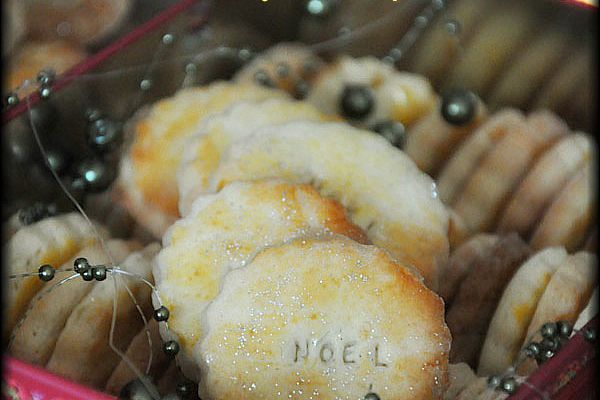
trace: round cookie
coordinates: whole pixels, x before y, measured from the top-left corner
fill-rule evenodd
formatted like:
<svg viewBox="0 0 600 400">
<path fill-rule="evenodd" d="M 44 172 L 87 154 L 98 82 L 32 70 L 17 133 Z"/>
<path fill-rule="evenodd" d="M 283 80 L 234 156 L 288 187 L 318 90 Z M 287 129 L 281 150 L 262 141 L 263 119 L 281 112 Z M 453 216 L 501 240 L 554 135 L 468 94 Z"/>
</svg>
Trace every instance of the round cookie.
<svg viewBox="0 0 600 400">
<path fill-rule="evenodd" d="M 64 377 L 98 389 L 103 389 L 112 372 L 121 360 L 120 356 L 110 347 L 109 341 L 113 311 L 113 301 L 117 302 L 115 319 L 114 342 L 115 347 L 124 351 L 144 323 L 135 305 L 128 295 L 129 291 L 134 296 L 143 313 L 147 316 L 151 311 L 151 289 L 139 279 L 109 274 L 105 281 L 95 282 L 93 287 L 73 310 L 57 340 L 52 355 L 45 366 L 47 370 Z M 154 243 L 131 254 L 118 266 L 123 270 L 136 275 L 148 281 L 152 281 L 152 266 L 153 260 L 160 247 L 158 243 Z"/>
<path fill-rule="evenodd" d="M 408 156 L 391 145 L 387 140 L 376 134 L 351 127 L 342 123 L 319 123 L 307 121 L 299 121 L 259 129 L 254 134 L 233 144 L 211 178 L 207 192 L 217 191 L 229 182 L 277 178 L 292 182 L 310 182 L 325 196 L 337 199 L 347 210 L 352 221 L 366 232 L 372 243 L 390 252 L 393 257 L 419 271 L 430 288 L 437 289 L 442 268 L 446 265 L 448 254 L 448 212 L 437 197 L 434 182 L 417 168 Z"/>
<path fill-rule="evenodd" d="M 528 237 L 546 208 L 558 194 L 571 177 L 590 155 L 593 144 L 591 138 L 581 132 L 570 135 L 566 135 L 537 159 L 512 196 L 499 221 L 498 232 L 516 232 L 524 237 Z"/>
<path fill-rule="evenodd" d="M 164 232 L 178 217 L 178 197 L 176 174 L 187 139 L 197 131 L 199 125 L 205 117 L 222 111 L 236 101 L 249 100 L 257 101 L 268 98 L 285 96 L 283 92 L 262 88 L 255 85 L 236 84 L 225 82 L 216 82 L 207 86 L 185 89 L 180 91 L 172 97 L 160 100 L 147 109 L 140 110 L 130 123 L 131 146 L 121 160 L 118 186 L 122 200 L 129 211 L 136 218 L 140 224 L 157 237 L 161 237 Z"/>
<path fill-rule="evenodd" d="M 464 125 L 456 126 L 445 121 L 440 111 L 441 103 L 439 100 L 436 106 L 431 109 L 429 113 L 415 123 L 408 131 L 406 143 L 403 150 L 412 158 L 420 169 L 431 176 L 435 177 L 439 171 L 451 156 L 456 148 L 474 131 L 487 119 L 487 109 L 481 100 L 477 98 L 476 114 L 470 122 Z"/>
<path fill-rule="evenodd" d="M 35 39 L 44 40 L 51 39 L 63 39 L 80 43 L 81 45 L 96 44 L 117 30 L 124 22 L 133 4 L 133 0 L 73 0 L 69 1 L 57 0 L 25 0 L 26 14 L 29 36 Z"/>
<path fill-rule="evenodd" d="M 505 71 L 494 85 L 488 98 L 488 102 L 491 108 L 509 105 L 522 109 L 529 105 L 533 97 L 540 89 L 548 79 L 550 75 L 565 58 L 570 41 L 569 34 L 563 29 L 557 28 L 555 24 L 552 29 L 545 29 L 515 57 L 514 61 L 510 62 Z"/>
<path fill-rule="evenodd" d="M 271 87 L 276 87 L 287 92 L 295 98 L 304 98 L 310 89 L 310 83 L 324 64 L 323 60 L 305 46 L 299 43 L 280 43 L 266 50 L 241 69 L 234 77 L 237 82 L 250 83 L 255 83 Z"/>
<path fill-rule="evenodd" d="M 489 231 L 495 228 L 496 222 L 512 191 L 525 174 L 533 161 L 540 154 L 562 135 L 568 131 L 565 124 L 552 114 L 547 112 L 537 112 L 527 117 L 526 123 L 516 126 L 501 139 L 496 144 L 481 161 L 465 185 L 453 206 L 455 211 L 463 218 L 468 229 L 472 232 Z"/>
<path fill-rule="evenodd" d="M 465 44 L 464 51 L 456 61 L 444 82 L 443 88 L 448 89 L 460 87 L 474 91 L 484 99 L 494 81 L 501 73 L 515 52 L 526 43 L 535 27 L 536 14 L 531 4 L 513 0 L 500 3 L 495 12 L 489 13 L 474 32 L 470 41 Z"/>
<path fill-rule="evenodd" d="M 438 88 L 448 76 L 449 70 L 464 50 L 462 46 L 468 42 L 480 22 L 486 9 L 495 6 L 495 2 L 491 0 L 452 0 L 440 18 L 436 20 L 417 42 L 410 55 L 407 59 L 410 65 L 409 70 L 425 75 L 430 79 L 434 87 Z M 454 22 L 458 30 L 457 34 L 448 31 L 448 22 Z"/>
<path fill-rule="evenodd" d="M 12 333 L 8 348 L 9 353 L 20 360 L 37 365 L 45 365 L 50 358 L 58 338 L 74 308 L 84 299 L 93 287 L 93 283 L 78 279 L 68 282 L 63 287 L 51 289 L 60 280 L 72 274 L 72 272 L 57 273 L 53 280 L 44 284 L 40 292 L 33 299 L 29 306 L 26 314 L 19 322 Z M 109 264 L 110 260 L 102 246 L 98 243 L 85 247 L 61 266 L 55 267 L 72 268 L 74 260 L 80 257 L 85 257 L 92 265 Z M 123 260 L 130 252 L 136 248 L 135 244 L 117 240 L 110 240 L 106 242 L 111 255 L 117 263 Z"/>
<path fill-rule="evenodd" d="M 532 248 L 540 249 L 550 246 L 563 246 L 569 251 L 574 251 L 585 244 L 586 235 L 593 224 L 596 204 L 594 189 L 595 184 L 593 180 L 592 161 L 588 160 L 569 181 L 547 209 L 534 232 L 530 241 Z"/>
<path fill-rule="evenodd" d="M 372 391 L 382 398 L 441 399 L 447 380 L 447 367 L 450 336 L 443 320 L 443 301 L 429 290 L 407 269 L 391 260 L 385 252 L 373 246 L 362 245 L 342 236 L 329 239 L 300 239 L 282 246 L 269 248 L 258 254 L 246 267 L 230 272 L 219 295 L 206 311 L 207 334 L 195 351 L 195 358 L 202 363 L 201 397 L 215 400 L 237 398 L 253 399 L 276 398 L 359 398 Z"/>
<path fill-rule="evenodd" d="M 478 375 L 490 375 L 501 374 L 512 365 L 517 355 L 538 302 L 554 273 L 568 256 L 563 247 L 553 247 L 540 251 L 527 260 L 517 271 L 505 289 L 490 323 L 483 347 L 480 354 L 478 370 Z"/>
<path fill-rule="evenodd" d="M 513 109 L 506 109 L 496 113 L 487 120 L 466 139 L 463 142 L 454 153 L 442 169 L 437 179 L 439 195 L 445 204 L 452 205 L 461 192 L 464 186 L 473 172 L 480 162 L 495 144 L 503 138 L 507 133 L 524 122 L 524 118 L 521 112 Z"/>
<path fill-rule="evenodd" d="M 182 349 L 178 360 L 186 375 L 193 379 L 198 379 L 197 368 L 192 359 L 192 350 L 203 333 L 203 324 L 201 312 L 219 293 L 223 278 L 230 270 L 245 266 L 257 252 L 266 247 L 278 245 L 295 238 L 311 235 L 341 234 L 366 243 L 366 238 L 360 229 L 350 223 L 346 218 L 344 209 L 335 201 L 323 198 L 309 185 L 294 185 L 276 181 L 262 181 L 251 183 L 232 183 L 217 194 L 200 196 L 187 217 L 176 222 L 167 232 L 164 238 L 164 247 L 157 257 L 154 273 L 157 288 L 163 302 L 170 311 L 170 334 L 175 336 Z"/>
<path fill-rule="evenodd" d="M 253 133 L 257 129 L 264 126 L 298 120 L 324 121 L 333 118 L 326 117 L 309 103 L 293 101 L 282 98 L 274 98 L 257 102 L 251 101 L 235 103 L 223 112 L 208 117 L 186 144 L 177 175 L 177 180 L 179 191 L 179 206 L 180 214 L 184 216 L 188 213 L 192 203 L 208 183 L 208 179 L 218 165 L 223 152 L 234 142 Z"/>
<path fill-rule="evenodd" d="M 328 114 L 339 114 L 355 125 L 372 128 L 377 124 L 389 121 L 399 122 L 405 126 L 409 126 L 428 112 L 435 104 L 435 94 L 431 86 L 425 77 L 407 72 L 399 72 L 389 65 L 373 57 L 353 58 L 343 56 L 324 69 L 316 78 L 307 100 L 312 103 L 320 110 Z"/>
<path fill-rule="evenodd" d="M 26 308 L 30 301 L 44 284 L 36 275 L 23 278 L 7 279 L 6 275 L 28 273 L 35 273 L 42 264 L 49 264 L 55 267 L 59 267 L 71 257 L 84 247 L 90 245 L 99 239 L 94 231 L 79 213 L 70 213 L 44 219 L 31 225 L 25 226 L 18 230 L 4 246 L 3 250 L 5 255 L 3 276 L 7 281 L 5 299 L 5 313 L 3 321 L 3 335 L 5 339 Z M 104 230 L 98 229 L 100 235 L 105 236 Z"/>
<path fill-rule="evenodd" d="M 462 281 L 455 297 L 447 312 L 446 319 L 453 337 L 453 341 L 450 355 L 452 362 L 465 362 L 472 366 L 475 366 L 488 329 L 489 324 L 505 287 L 523 261 L 529 257 L 531 249 L 515 234 L 499 238 L 486 257 L 476 260 L 469 272 Z"/>
</svg>

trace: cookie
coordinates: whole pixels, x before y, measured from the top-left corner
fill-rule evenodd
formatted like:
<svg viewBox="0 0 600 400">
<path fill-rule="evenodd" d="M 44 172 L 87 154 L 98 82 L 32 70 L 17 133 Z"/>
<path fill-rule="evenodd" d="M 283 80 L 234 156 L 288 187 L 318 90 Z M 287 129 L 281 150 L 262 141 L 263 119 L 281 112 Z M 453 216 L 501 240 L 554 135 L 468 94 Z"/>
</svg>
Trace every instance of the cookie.
<svg viewBox="0 0 600 400">
<path fill-rule="evenodd" d="M 435 21 L 429 29 L 418 40 L 408 60 L 410 65 L 409 70 L 422 74 L 428 77 L 436 89 L 447 79 L 450 69 L 461 55 L 464 50 L 463 46 L 468 43 L 476 29 L 482 21 L 482 15 L 491 7 L 495 6 L 495 2 L 488 0 L 456 0 L 449 3 L 441 18 Z"/>
<path fill-rule="evenodd" d="M 11 355 L 23 361 L 37 365 L 45 365 L 51 356 L 58 338 L 74 308 L 85 298 L 94 285 L 77 278 L 66 283 L 61 287 L 53 288 L 58 281 L 70 275 L 74 272 L 62 272 L 57 274 L 53 280 L 44 284 L 41 291 L 32 301 L 25 316 L 14 329 L 8 349 Z M 61 268 L 73 268 L 73 261 L 80 257 L 85 257 L 92 265 L 103 264 L 108 264 L 110 260 L 103 247 L 99 243 L 84 248 L 64 264 Z M 133 243 L 129 243 L 117 240 L 110 240 L 106 243 L 111 255 L 116 262 L 120 262 L 137 246 Z"/>
<path fill-rule="evenodd" d="M 178 217 L 178 196 L 176 180 L 176 174 L 187 139 L 197 131 L 199 125 L 205 117 L 222 111 L 236 101 L 249 100 L 257 101 L 272 97 L 283 97 L 283 92 L 265 89 L 254 85 L 241 85 L 225 82 L 215 82 L 208 86 L 185 89 L 180 91 L 172 97 L 161 100 L 134 116 L 130 134 L 131 146 L 121 160 L 120 170 L 117 185 L 122 197 L 121 201 L 140 224 L 157 237 L 161 237 L 164 232 Z"/>
<path fill-rule="evenodd" d="M 521 52 L 514 57 L 491 90 L 487 101 L 491 107 L 511 105 L 522 109 L 529 106 L 535 95 L 546 82 L 552 73 L 565 58 L 570 42 L 568 32 L 553 25 L 553 29 L 545 29 L 523 48 Z"/>
<path fill-rule="evenodd" d="M 535 311 L 539 300 L 556 270 L 566 261 L 568 254 L 562 247 L 552 247 L 543 250 L 535 254 L 524 263 L 517 271 L 507 286 L 502 295 L 488 329 L 484 344 L 482 348 L 477 371 L 479 375 L 496 375 L 502 373 L 513 364 L 522 345 L 527 329 Z"/>
<path fill-rule="evenodd" d="M 223 112 L 207 118 L 185 145 L 183 157 L 177 173 L 177 180 L 179 191 L 179 208 L 181 215 L 186 216 L 193 202 L 200 193 L 205 192 L 208 184 L 208 179 L 218 165 L 223 152 L 235 141 L 252 134 L 254 130 L 264 126 L 298 120 L 325 121 L 326 117 L 310 104 L 282 99 L 274 98 L 258 102 L 239 102 L 233 105 Z"/>
<path fill-rule="evenodd" d="M 556 271 L 553 275 L 540 298 L 536 309 L 526 332 L 523 347 L 533 340 L 538 341 L 542 339 L 539 331 L 543 324 L 550 322 L 566 321 L 572 326 L 586 306 L 597 283 L 597 261 L 594 255 L 584 252 L 580 252 L 568 257 Z M 521 374 L 529 374 L 535 370 L 537 366 L 532 359 L 528 359 L 516 369 Z"/>
<path fill-rule="evenodd" d="M 592 173 L 592 162 L 588 161 L 569 181 L 547 209 L 532 236 L 530 243 L 533 248 L 540 249 L 550 246 L 563 246 L 569 251 L 574 251 L 584 244 L 585 237 L 591 227 L 594 219 L 596 199 L 593 192 L 594 188 Z"/>
<path fill-rule="evenodd" d="M 372 57 L 354 58 L 343 56 L 323 69 L 316 78 L 307 100 L 324 113 L 341 115 L 354 125 L 371 128 L 380 123 L 391 121 L 398 122 L 407 127 L 428 113 L 435 104 L 435 94 L 427 79 L 419 75 L 395 70 L 392 66 Z"/>
<path fill-rule="evenodd" d="M 412 266 L 422 274 L 428 286 L 434 290 L 438 287 L 440 274 L 448 258 L 448 213 L 436 194 L 434 182 L 416 167 L 409 157 L 394 147 L 385 139 L 373 133 L 354 128 L 342 123 L 319 123 L 307 121 L 299 121 L 257 130 L 255 134 L 233 144 L 210 179 L 210 190 L 217 191 L 229 182 L 240 180 L 245 181 L 269 178 L 280 178 L 290 182 L 311 182 L 322 195 L 336 199 L 347 209 L 350 220 L 365 231 L 372 243 L 390 252 L 392 256 L 404 264 Z"/>
<path fill-rule="evenodd" d="M 150 376 L 156 378 L 162 375 L 168 367 L 171 360 L 164 352 L 161 347 L 163 343 L 159 333 L 158 322 L 153 319 L 148 321 L 148 325 L 142 328 L 131 341 L 125 353 L 125 355 L 141 373 L 146 373 L 146 369 L 150 355 L 150 350 L 152 353 L 152 363 L 148 372 Z M 117 366 L 112 372 L 105 386 L 104 390 L 109 393 L 114 394 L 119 394 L 123 387 L 129 382 L 138 377 L 125 360 L 121 360 Z M 152 347 L 149 348 L 148 335 L 149 333 Z"/>
<path fill-rule="evenodd" d="M 437 179 L 439 196 L 447 205 L 452 205 L 461 192 L 473 172 L 485 156 L 494 146 L 498 142 L 510 131 L 524 122 L 523 116 L 519 111 L 511 109 L 505 109 L 494 114 L 469 136 L 456 150 L 442 169 Z"/>
<path fill-rule="evenodd" d="M 321 197 L 316 190 L 307 185 L 294 185 L 276 181 L 262 181 L 253 183 L 232 183 L 217 194 L 199 197 L 187 217 L 176 222 L 168 231 L 164 239 L 164 247 L 157 257 L 154 272 L 157 288 L 163 302 L 170 311 L 170 335 L 174 335 L 182 348 L 178 361 L 189 378 L 197 380 L 197 368 L 192 358 L 193 350 L 203 332 L 201 312 L 218 294 L 224 277 L 228 271 L 244 266 L 257 252 L 266 247 L 279 245 L 289 240 L 307 235 L 326 235 L 333 232 L 348 236 L 366 243 L 364 233 L 347 219 L 343 208 L 337 202 Z"/>
<path fill-rule="evenodd" d="M 95 283 L 94 286 L 73 310 L 59 336 L 51 356 L 45 367 L 50 372 L 95 388 L 103 389 L 114 368 L 119 364 L 120 357 L 109 345 L 112 318 L 115 318 L 113 337 L 115 347 L 124 352 L 133 338 L 142 326 L 141 318 L 125 287 L 126 284 L 144 313 L 148 315 L 151 311 L 150 288 L 138 279 L 109 274 L 105 281 Z M 156 243 L 128 256 L 118 267 L 148 280 L 152 279 L 152 261 L 160 246 Z M 113 315 L 113 301 L 117 302 L 116 315 Z"/>
<path fill-rule="evenodd" d="M 31 225 L 25 226 L 18 230 L 4 246 L 5 261 L 4 276 L 14 274 L 35 273 L 42 264 L 49 264 L 57 268 L 83 248 L 95 242 L 98 238 L 95 232 L 80 214 L 70 213 L 44 219 Z M 6 287 L 5 310 L 3 329 L 3 336 L 5 339 L 27 307 L 30 301 L 44 284 L 36 275 L 28 277 L 8 280 Z M 97 232 L 102 236 L 106 235 L 103 229 L 97 227 Z"/>
<path fill-rule="evenodd" d="M 444 299 L 447 306 L 451 305 L 461 283 L 470 272 L 476 262 L 485 262 L 491 255 L 493 250 L 500 239 L 499 235 L 479 233 L 473 236 L 451 253 L 448 267 L 444 269 L 443 275 L 440 280 L 439 294 Z"/>
<path fill-rule="evenodd" d="M 508 283 L 517 269 L 530 254 L 530 248 L 515 233 L 501 238 L 495 245 L 488 257 L 477 261 L 462 281 L 454 300 L 448 310 L 446 317 L 448 326 L 452 334 L 453 340 L 450 356 L 453 363 L 465 362 L 472 366 L 475 366 L 488 329 L 488 326 L 505 287 Z"/>
<path fill-rule="evenodd" d="M 261 53 L 234 75 L 234 81 L 246 83 L 254 83 L 270 87 L 276 87 L 287 92 L 292 96 L 299 99 L 306 97 L 311 86 L 311 82 L 319 71 L 325 65 L 324 61 L 307 47 L 299 43 L 280 43 Z"/>
<path fill-rule="evenodd" d="M 567 131 L 562 121 L 550 113 L 539 112 L 528 116 L 526 123 L 517 125 L 501 139 L 497 143 L 481 161 L 457 198 L 453 208 L 464 220 L 467 227 L 471 232 L 490 231 L 495 228 L 496 221 L 514 188 L 526 173 L 535 159 L 540 154 Z"/>
<path fill-rule="evenodd" d="M 472 39 L 464 45 L 464 51 L 457 60 L 445 80 L 443 87 L 447 89 L 459 87 L 468 89 L 483 97 L 487 95 L 495 79 L 501 74 L 513 55 L 527 42 L 535 28 L 535 13 L 532 6 L 518 1 L 500 2 L 496 11 L 487 14 L 472 35 Z"/>
<path fill-rule="evenodd" d="M 590 155 L 593 143 L 590 138 L 583 133 L 569 134 L 562 138 L 537 159 L 512 196 L 510 201 L 504 210 L 498 224 L 498 232 L 516 232 L 525 237 L 529 237 L 536 224 L 542 216 L 544 211 Z"/>
<path fill-rule="evenodd" d="M 459 126 L 451 124 L 445 121 L 440 111 L 441 103 L 439 100 L 436 106 L 431 109 L 428 114 L 419 120 L 408 130 L 407 135 L 406 144 L 403 149 L 415 162 L 420 169 L 431 176 L 435 177 L 439 171 L 463 140 L 464 140 L 476 129 L 483 123 L 487 117 L 487 111 L 485 106 L 478 97 L 475 116 L 469 123 Z"/>
<path fill-rule="evenodd" d="M 373 246 L 362 245 L 342 236 L 329 239 L 300 239 L 282 246 L 268 248 L 260 253 L 245 267 L 230 272 L 225 279 L 221 293 L 206 310 L 207 333 L 194 354 L 201 364 L 200 397 L 218 400 L 235 398 L 256 399 L 287 397 L 307 399 L 317 395 L 322 398 L 361 397 L 373 391 L 381 398 L 441 399 L 447 382 L 447 360 L 450 336 L 443 320 L 443 304 L 440 298 L 428 289 L 406 268 L 396 263 L 383 251 Z"/>
</svg>

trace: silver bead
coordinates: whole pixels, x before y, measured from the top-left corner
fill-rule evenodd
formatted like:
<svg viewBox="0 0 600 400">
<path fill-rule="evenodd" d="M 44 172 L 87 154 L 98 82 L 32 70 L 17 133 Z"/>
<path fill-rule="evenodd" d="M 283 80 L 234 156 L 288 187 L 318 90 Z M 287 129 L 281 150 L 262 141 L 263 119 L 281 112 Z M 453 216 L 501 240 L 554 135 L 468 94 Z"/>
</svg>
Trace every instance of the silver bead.
<svg viewBox="0 0 600 400">
<path fill-rule="evenodd" d="M 153 316 L 156 321 L 160 322 L 167 321 L 170 315 L 169 310 L 164 306 L 162 306 L 157 309 L 154 310 L 154 312 Z"/>
<path fill-rule="evenodd" d="M 40 97 L 43 99 L 49 99 L 51 96 L 52 92 L 51 87 L 43 85 L 45 86 L 41 86 L 39 90 Z"/>
<path fill-rule="evenodd" d="M 310 88 L 307 82 L 303 80 L 298 80 L 300 81 L 297 81 L 294 87 L 294 97 L 298 99 L 303 99 L 308 95 Z"/>
<path fill-rule="evenodd" d="M 276 67 L 276 72 L 277 76 L 281 78 L 285 78 L 289 76 L 290 72 L 290 68 L 288 64 L 284 63 L 278 63 Z"/>
<path fill-rule="evenodd" d="M 540 332 L 543 337 L 546 338 L 552 339 L 557 336 L 558 333 L 557 324 L 553 322 L 548 322 L 550 323 L 546 323 L 541 327 Z"/>
<path fill-rule="evenodd" d="M 271 79 L 266 71 L 262 70 L 259 70 L 254 74 L 254 78 L 255 82 L 261 85 L 268 87 L 274 87 L 275 85 L 273 81 Z"/>
<path fill-rule="evenodd" d="M 118 124 L 111 120 L 104 118 L 99 118 L 89 124 L 86 134 L 86 139 L 89 146 L 94 150 L 100 152 L 107 152 L 115 149 L 119 143 L 121 138 L 121 130 Z"/>
<path fill-rule="evenodd" d="M 310 15 L 321 18 L 325 18 L 331 15 L 336 4 L 333 0 L 308 0 L 305 6 L 306 12 Z"/>
<path fill-rule="evenodd" d="M 380 397 L 375 393 L 374 392 L 370 392 L 364 396 L 364 400 L 380 400 Z"/>
<path fill-rule="evenodd" d="M 561 337 L 565 338 L 569 338 L 573 330 L 571 325 L 569 322 L 565 321 L 558 321 L 557 324 L 558 333 Z"/>
<path fill-rule="evenodd" d="M 518 387 L 516 380 L 512 377 L 507 377 L 503 379 L 500 386 L 501 390 L 509 394 L 511 394 L 515 393 Z"/>
<path fill-rule="evenodd" d="M 91 108 L 85 111 L 85 117 L 88 122 L 93 122 L 101 118 L 103 116 L 102 115 L 101 111 L 95 108 Z"/>
<path fill-rule="evenodd" d="M 105 266 L 101 265 L 99 265 L 92 268 L 93 275 L 94 279 L 98 281 L 102 281 L 106 279 L 107 275 L 107 271 Z"/>
<path fill-rule="evenodd" d="M 247 48 L 243 48 L 238 51 L 238 57 L 242 62 L 246 62 L 249 61 L 254 58 L 255 54 L 255 52 L 251 49 Z"/>
<path fill-rule="evenodd" d="M 37 82 L 41 85 L 51 85 L 54 81 L 55 75 L 55 71 L 51 69 L 45 69 L 41 71 L 40 71 L 37 76 Z"/>
<path fill-rule="evenodd" d="M 487 381 L 488 387 L 493 388 L 497 388 L 501 383 L 501 379 L 500 377 L 495 375 L 492 375 L 488 377 Z"/>
<path fill-rule="evenodd" d="M 149 90 L 152 86 L 152 81 L 148 79 L 144 79 L 140 82 L 140 86 L 139 84 L 141 90 L 145 91 Z"/>
<path fill-rule="evenodd" d="M 172 340 L 168 341 L 163 344 L 163 350 L 165 354 L 171 357 L 173 357 L 177 355 L 180 349 L 179 345 L 176 341 Z"/>
<path fill-rule="evenodd" d="M 53 279 L 55 275 L 55 269 L 50 265 L 46 264 L 39 267 L 38 274 L 39 279 L 45 282 L 47 282 Z"/>
<path fill-rule="evenodd" d="M 15 93 L 10 93 L 6 95 L 5 100 L 6 107 L 12 107 L 18 104 L 20 100 L 17 94 Z"/>
<path fill-rule="evenodd" d="M 93 268 L 89 268 L 80 273 L 81 276 L 84 281 L 92 281 L 94 278 L 94 273 Z"/>
<path fill-rule="evenodd" d="M 162 43 L 166 45 L 168 45 L 172 44 L 174 40 L 174 36 L 172 34 L 168 33 L 164 35 L 163 35 L 162 39 Z"/>
<path fill-rule="evenodd" d="M 556 351 L 559 347 L 559 343 L 560 345 L 559 339 L 555 337 L 556 338 L 544 338 L 541 343 L 541 347 L 544 349 L 548 349 L 554 351 Z"/>
<path fill-rule="evenodd" d="M 46 158 L 49 165 L 51 169 L 57 173 L 58 175 L 62 175 L 66 170 L 68 166 L 69 162 L 67 156 L 62 152 L 55 149 L 51 149 L 46 151 Z"/>
<path fill-rule="evenodd" d="M 592 328 L 588 328 L 584 330 L 583 334 L 585 339 L 591 342 L 594 342 L 596 339 L 596 329 Z"/>
<path fill-rule="evenodd" d="M 83 181 L 85 191 L 94 192 L 94 193 L 101 192 L 108 188 L 114 179 L 114 173 L 105 163 L 98 159 L 86 159 L 79 164 L 76 169 L 77 173 L 77 178 L 81 178 Z"/>
<path fill-rule="evenodd" d="M 533 357 L 533 358 L 537 357 L 540 353 L 541 352 L 541 348 L 539 344 L 535 342 L 531 342 L 526 346 L 525 351 L 528 357 Z"/>
<path fill-rule="evenodd" d="M 189 381 L 183 381 L 185 382 L 180 382 L 176 387 L 176 393 L 183 399 L 187 399 L 192 397 L 195 392 L 196 386 L 193 382 Z"/>
<path fill-rule="evenodd" d="M 82 273 L 90 268 L 90 264 L 86 258 L 80 257 L 81 258 L 77 258 L 74 262 L 74 271 L 81 274 Z"/>
<path fill-rule="evenodd" d="M 459 22 L 453 19 L 448 19 L 450 20 L 447 20 L 444 26 L 449 35 L 454 36 L 458 36 L 461 32 L 461 26 Z"/>
</svg>

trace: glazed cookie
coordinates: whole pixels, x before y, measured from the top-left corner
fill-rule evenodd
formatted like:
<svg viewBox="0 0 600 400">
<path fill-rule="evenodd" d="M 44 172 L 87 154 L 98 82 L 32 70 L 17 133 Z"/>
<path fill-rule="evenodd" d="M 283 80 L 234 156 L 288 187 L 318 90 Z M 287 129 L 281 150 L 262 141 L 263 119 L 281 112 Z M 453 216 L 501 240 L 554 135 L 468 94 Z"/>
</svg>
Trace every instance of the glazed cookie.
<svg viewBox="0 0 600 400">
<path fill-rule="evenodd" d="M 538 302 L 555 271 L 565 262 L 568 256 L 564 248 L 558 247 L 546 249 L 535 254 L 522 265 L 515 274 L 504 291 L 491 321 L 481 353 L 477 373 L 481 375 L 493 375 L 502 373 L 513 364 L 520 349 L 528 327 Z"/>
<path fill-rule="evenodd" d="M 448 212 L 437 197 L 434 182 L 417 168 L 407 155 L 390 145 L 388 141 L 373 133 L 351 127 L 342 123 L 321 123 L 306 121 L 299 121 L 259 129 L 253 135 L 232 144 L 210 180 L 207 192 L 218 191 L 229 182 L 279 178 L 290 182 L 303 183 L 310 182 L 325 196 L 338 200 L 347 210 L 352 221 L 366 232 L 372 243 L 390 252 L 393 257 L 419 271 L 430 288 L 436 290 L 439 284 L 439 277 L 448 259 Z"/>
<path fill-rule="evenodd" d="M 276 87 L 287 92 L 292 96 L 299 99 L 306 97 L 310 89 L 311 82 L 324 64 L 323 60 L 305 46 L 299 43 L 280 43 L 260 54 L 235 75 L 234 80 L 243 83 L 249 83 L 253 82 L 268 87 Z"/>
<path fill-rule="evenodd" d="M 266 247 L 275 246 L 295 238 L 312 235 L 342 234 L 362 242 L 367 242 L 363 232 L 347 220 L 344 209 L 337 202 L 323 198 L 309 185 L 295 185 L 274 181 L 264 181 L 252 183 L 232 183 L 217 194 L 201 196 L 197 199 L 187 217 L 176 222 L 167 232 L 164 238 L 164 247 L 157 257 L 154 272 L 157 288 L 163 302 L 170 311 L 170 335 L 174 335 L 182 348 L 178 361 L 189 378 L 197 380 L 197 368 L 192 359 L 192 350 L 204 332 L 201 312 L 218 294 L 224 277 L 228 271 L 244 266 L 257 252 Z"/>
<path fill-rule="evenodd" d="M 5 261 L 4 276 L 35 272 L 42 264 L 49 264 L 55 267 L 60 266 L 80 250 L 98 240 L 95 230 L 90 226 L 80 214 L 70 213 L 54 217 L 47 218 L 18 230 L 4 246 Z M 44 284 L 36 275 L 23 278 L 11 279 L 7 282 L 6 302 L 3 329 L 3 336 L 5 339 L 27 307 L 30 301 Z M 104 229 L 97 228 L 99 235 L 105 236 Z"/>
<path fill-rule="evenodd" d="M 450 336 L 443 319 L 443 301 L 429 290 L 407 269 L 391 260 L 385 252 L 373 246 L 361 245 L 347 238 L 338 236 L 328 239 L 301 239 L 262 251 L 245 267 L 232 271 L 226 276 L 221 293 L 206 309 L 206 335 L 195 351 L 196 360 L 201 364 L 200 396 L 214 400 L 235 398 L 256 399 L 287 397 L 310 399 L 317 395 L 322 398 L 359 398 L 373 391 L 381 398 L 441 399 L 447 383 L 447 367 Z"/>
<path fill-rule="evenodd" d="M 222 111 L 236 101 L 251 100 L 257 101 L 272 97 L 284 97 L 283 92 L 263 88 L 253 85 L 234 84 L 225 82 L 217 82 L 207 86 L 191 88 L 179 91 L 175 96 L 158 101 L 149 108 L 141 111 L 133 118 L 130 135 L 131 145 L 121 161 L 120 172 L 117 184 L 122 200 L 129 211 L 139 223 L 157 237 L 161 237 L 164 232 L 179 216 L 176 174 L 187 139 L 194 134 L 205 117 Z"/>
<path fill-rule="evenodd" d="M 339 114 L 355 125 L 376 129 L 378 124 L 394 122 L 401 123 L 406 128 L 426 114 L 434 107 L 436 96 L 431 86 L 425 77 L 407 72 L 398 72 L 392 66 L 372 57 L 357 58 L 341 57 L 324 69 L 316 78 L 307 100 L 312 103 L 321 111 L 330 114 Z"/>
<path fill-rule="evenodd" d="M 297 120 L 324 121 L 335 117 L 326 117 L 310 104 L 282 98 L 274 98 L 258 102 L 250 101 L 236 103 L 221 113 L 208 117 L 186 144 L 180 166 L 177 175 L 177 180 L 179 191 L 179 213 L 184 216 L 188 213 L 192 203 L 208 184 L 208 179 L 218 165 L 223 152 L 234 142 L 252 134 L 257 129 L 265 126 Z"/>
</svg>

